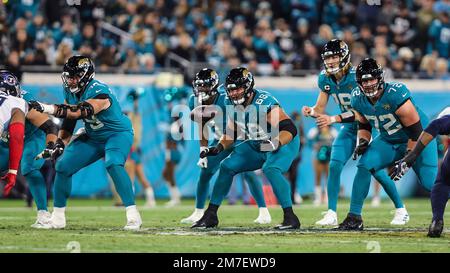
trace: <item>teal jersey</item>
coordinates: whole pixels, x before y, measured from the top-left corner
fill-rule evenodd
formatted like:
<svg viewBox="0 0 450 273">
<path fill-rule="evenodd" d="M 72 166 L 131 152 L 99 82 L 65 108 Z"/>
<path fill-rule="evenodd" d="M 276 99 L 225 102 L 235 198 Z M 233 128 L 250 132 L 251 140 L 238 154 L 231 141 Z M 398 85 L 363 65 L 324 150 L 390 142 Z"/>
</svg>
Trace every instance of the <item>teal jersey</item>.
<svg viewBox="0 0 450 273">
<path fill-rule="evenodd" d="M 234 111 L 227 111 L 226 115 L 229 119 L 234 121 L 239 132 L 244 132 L 245 136 L 245 139 L 256 140 L 265 140 L 270 138 L 271 132 L 271 127 L 267 120 L 267 115 L 274 106 L 281 106 L 275 97 L 274 97 L 268 92 L 254 89 L 255 94 L 250 104 L 244 109 L 241 107 L 234 108 L 233 102 L 227 97 L 225 101 L 227 108 L 231 106 Z"/>
<path fill-rule="evenodd" d="M 419 115 L 423 128 L 428 124 L 428 118 L 415 103 L 408 89 L 404 84 L 396 82 L 384 83 L 384 92 L 377 102 L 373 105 L 365 95 L 361 91 L 358 87 L 353 91 L 351 105 L 356 111 L 365 116 L 365 117 L 370 123 L 372 127 L 378 130 L 381 138 L 390 143 L 396 144 L 407 142 L 409 138 L 402 125 L 399 118 L 395 113 L 403 104 L 409 100 L 413 103 Z"/>
<path fill-rule="evenodd" d="M 68 104 L 75 105 L 89 99 L 93 99 L 100 94 L 104 94 L 108 95 L 111 104 L 110 107 L 88 118 L 83 119 L 85 126 L 86 134 L 94 140 L 105 141 L 115 133 L 127 131 L 133 133 L 131 122 L 127 116 L 123 114 L 119 102 L 107 85 L 97 80 L 93 80 L 86 86 L 85 90 L 80 97 L 66 89 L 64 91 L 64 95 L 65 99 Z"/>
<path fill-rule="evenodd" d="M 33 134 L 35 132 L 39 129 L 30 122 L 27 120 L 26 119 L 25 128 L 25 139 L 26 139 L 30 138 Z M 22 90 L 22 98 L 27 102 L 29 102 L 33 100 L 36 100 L 33 96 L 32 94 Z"/>
<path fill-rule="evenodd" d="M 213 103 L 216 107 L 220 108 L 222 115 L 208 121 L 206 125 L 209 127 L 214 135 L 214 142 L 218 141 L 225 131 L 226 129 L 226 125 L 227 121 L 226 116 L 226 106 L 225 101 L 227 97 L 226 93 L 224 92 L 220 92 L 219 90 L 219 94 Z M 191 111 L 196 107 L 200 105 L 200 104 L 194 95 L 192 94 L 189 99 L 189 107 Z"/>
<path fill-rule="evenodd" d="M 336 82 L 333 76 L 328 76 L 324 69 L 320 72 L 318 79 L 318 86 L 320 89 L 322 91 L 333 97 L 336 103 L 339 107 L 342 112 L 347 112 L 351 107 L 351 96 L 352 90 L 358 86 L 356 79 L 356 72 L 354 68 L 351 68 L 339 82 Z"/>
</svg>

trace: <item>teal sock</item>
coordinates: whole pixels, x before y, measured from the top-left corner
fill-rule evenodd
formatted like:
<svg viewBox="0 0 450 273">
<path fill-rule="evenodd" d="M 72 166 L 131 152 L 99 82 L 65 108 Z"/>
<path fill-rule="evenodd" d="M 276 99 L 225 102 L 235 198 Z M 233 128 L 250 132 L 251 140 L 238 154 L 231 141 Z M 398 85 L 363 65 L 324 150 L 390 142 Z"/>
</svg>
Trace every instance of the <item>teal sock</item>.
<svg viewBox="0 0 450 273">
<path fill-rule="evenodd" d="M 69 198 L 71 192 L 72 184 L 72 176 L 68 176 L 60 172 L 56 172 L 55 180 L 54 185 L 54 207 L 59 207 L 57 208 L 66 207 L 67 203 L 67 199 Z"/>
<path fill-rule="evenodd" d="M 38 170 L 32 170 L 31 172 L 25 175 L 26 180 L 28 183 L 30 191 L 33 197 L 38 210 L 47 210 L 47 190 L 45 181 L 40 171 Z"/>
<path fill-rule="evenodd" d="M 397 190 L 395 183 L 392 181 L 384 169 L 376 172 L 375 172 L 374 176 L 379 182 L 380 183 L 387 194 L 393 202 L 395 206 L 395 208 L 402 208 L 405 206 L 404 205 Z"/>
<path fill-rule="evenodd" d="M 339 161 L 333 160 L 330 162 L 329 169 L 329 174 L 327 183 L 328 205 L 328 209 L 332 210 L 336 212 L 337 210 L 337 203 L 339 195 L 340 187 L 340 178 L 344 164 Z"/>
<path fill-rule="evenodd" d="M 291 189 L 290 184 L 287 180 L 282 173 L 280 169 L 273 167 L 264 167 L 263 170 L 264 173 L 271 184 L 275 194 L 282 208 L 292 207 L 291 193 Z"/>
<path fill-rule="evenodd" d="M 262 187 L 262 183 L 258 178 L 254 172 L 245 172 L 244 174 L 244 178 L 248 184 L 250 192 L 255 199 L 256 203 L 257 203 L 258 207 L 266 207 L 263 190 Z"/>
<path fill-rule="evenodd" d="M 210 180 L 214 174 L 210 172 L 205 169 L 202 169 L 200 173 L 200 177 L 197 185 L 196 198 L 196 208 L 198 209 L 202 209 L 204 208 L 207 197 L 209 190 L 209 184 Z"/>
<path fill-rule="evenodd" d="M 363 205 L 364 201 L 368 194 L 370 186 L 371 178 L 371 173 L 366 169 L 362 167 L 358 167 L 358 169 L 355 178 L 354 178 L 352 191 L 350 209 L 350 213 L 357 215 L 361 215 Z"/>
<path fill-rule="evenodd" d="M 106 168 L 111 177 L 114 183 L 116 189 L 125 207 L 132 206 L 130 205 L 135 205 L 134 194 L 131 181 L 124 167 L 120 165 L 112 165 Z"/>
</svg>

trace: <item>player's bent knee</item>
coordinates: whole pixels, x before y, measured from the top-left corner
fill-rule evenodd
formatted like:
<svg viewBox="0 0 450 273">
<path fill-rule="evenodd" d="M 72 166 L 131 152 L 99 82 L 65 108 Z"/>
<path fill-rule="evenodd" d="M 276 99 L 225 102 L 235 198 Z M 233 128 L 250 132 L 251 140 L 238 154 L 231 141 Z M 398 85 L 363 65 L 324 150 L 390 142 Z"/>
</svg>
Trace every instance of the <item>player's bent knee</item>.
<svg viewBox="0 0 450 273">
<path fill-rule="evenodd" d="M 278 175 L 282 175 L 282 173 L 280 169 L 275 167 L 271 167 L 272 166 L 268 167 L 263 167 L 262 170 L 263 172 L 270 181 L 272 179 L 270 178 L 276 177 Z"/>
<path fill-rule="evenodd" d="M 55 168 L 56 172 L 62 174 L 66 176 L 70 176 L 74 174 L 77 171 L 73 169 L 73 164 L 70 163 L 69 160 L 65 160 L 62 159 L 58 160 L 57 160 Z"/>
<path fill-rule="evenodd" d="M 220 165 L 220 172 L 225 172 L 233 176 L 238 173 L 236 170 L 236 168 L 232 162 L 231 160 L 224 160 Z"/>
<path fill-rule="evenodd" d="M 342 170 L 344 165 L 342 162 L 334 160 L 331 160 L 330 164 L 329 165 L 329 169 L 330 173 L 341 173 Z"/>
</svg>

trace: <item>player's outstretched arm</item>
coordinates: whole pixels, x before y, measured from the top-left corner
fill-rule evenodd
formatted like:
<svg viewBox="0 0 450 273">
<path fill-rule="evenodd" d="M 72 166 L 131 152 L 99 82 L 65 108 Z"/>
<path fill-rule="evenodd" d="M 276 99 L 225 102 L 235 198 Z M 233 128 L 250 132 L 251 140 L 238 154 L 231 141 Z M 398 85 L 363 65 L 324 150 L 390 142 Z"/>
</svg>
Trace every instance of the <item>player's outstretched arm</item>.
<svg viewBox="0 0 450 273">
<path fill-rule="evenodd" d="M 323 114 L 325 110 L 329 98 L 329 94 L 323 91 L 320 91 L 320 92 L 315 105 L 313 107 L 305 106 L 302 107 L 302 112 L 305 117 L 315 117 L 319 114 Z"/>
<path fill-rule="evenodd" d="M 100 95 L 93 99 L 89 99 L 80 103 L 76 105 L 64 104 L 47 104 L 40 102 L 36 101 L 32 101 L 29 103 L 30 107 L 42 113 L 50 114 L 54 116 L 59 118 L 72 119 L 76 120 L 78 119 L 87 118 L 104 110 L 110 107 L 111 103 L 107 95 L 104 95 L 107 97 L 100 97 Z"/>
<path fill-rule="evenodd" d="M 19 166 L 22 156 L 24 143 L 25 119 L 25 113 L 18 108 L 14 108 L 11 112 L 11 118 L 9 126 L 9 169 L 6 175 L 1 179 L 6 180 L 7 183 L 4 189 L 4 196 L 9 195 L 10 191 L 14 187 Z"/>
<path fill-rule="evenodd" d="M 349 111 L 339 114 L 340 115 L 331 116 L 324 114 L 318 114 L 316 120 L 317 125 L 321 128 L 326 127 L 332 124 L 337 123 L 351 123 L 356 121 L 365 123 L 366 121 L 365 117 L 354 109 L 350 109 Z"/>
</svg>

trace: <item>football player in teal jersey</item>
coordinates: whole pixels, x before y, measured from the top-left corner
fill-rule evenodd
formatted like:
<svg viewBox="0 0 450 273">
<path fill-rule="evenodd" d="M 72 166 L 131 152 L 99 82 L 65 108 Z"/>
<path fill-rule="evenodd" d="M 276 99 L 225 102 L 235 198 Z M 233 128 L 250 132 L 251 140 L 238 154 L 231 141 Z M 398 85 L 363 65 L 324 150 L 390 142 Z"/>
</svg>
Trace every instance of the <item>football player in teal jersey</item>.
<svg viewBox="0 0 450 273">
<path fill-rule="evenodd" d="M 300 141 L 295 124 L 284 111 L 277 100 L 268 92 L 254 89 L 254 80 L 252 75 L 245 67 L 239 67 L 231 70 L 226 78 L 225 89 L 227 93 L 226 106 L 227 123 L 225 132 L 216 146 L 210 146 L 200 153 L 200 158 L 219 156 L 228 149 L 238 140 L 245 139 L 234 147 L 230 155 L 221 162 L 219 175 L 213 189 L 209 205 L 202 218 L 194 224 L 192 228 L 207 228 L 216 227 L 219 222 L 217 215 L 218 208 L 229 191 L 234 175 L 245 172 L 261 169 L 271 183 L 275 194 L 284 212 L 284 218 L 282 224 L 278 225 L 276 229 L 300 229 L 300 222 L 292 208 L 290 184 L 283 174 L 289 169 L 299 150 Z M 235 133 L 239 137 L 234 137 Z"/>
<path fill-rule="evenodd" d="M 193 84 L 193 88 L 194 94 L 189 97 L 189 106 L 191 110 L 200 105 L 211 105 L 219 108 L 222 114 L 217 122 L 221 124 L 216 124 L 216 120 L 205 120 L 199 124 L 200 148 L 200 153 L 207 149 L 209 136 L 208 130 L 204 130 L 206 125 L 210 127 L 214 134 L 214 138 L 209 144 L 209 146 L 216 146 L 226 127 L 225 102 L 226 94 L 218 90 L 219 86 L 219 78 L 217 72 L 211 69 L 205 68 L 196 74 Z M 196 203 L 196 208 L 192 215 L 181 220 L 181 223 L 195 223 L 204 215 L 204 207 L 209 190 L 209 183 L 213 175 L 219 170 L 220 162 L 224 159 L 233 151 L 233 147 L 230 148 L 215 156 L 211 156 L 200 158 L 197 164 L 201 169 L 199 180 L 197 184 Z M 245 172 L 243 177 L 249 184 L 250 191 L 254 197 L 259 208 L 259 216 L 253 222 L 263 224 L 267 224 L 271 222 L 271 217 L 266 205 L 262 188 L 262 182 L 259 180 L 254 172 Z"/>
<path fill-rule="evenodd" d="M 66 227 L 65 211 L 67 200 L 70 195 L 72 183 L 72 176 L 81 169 L 105 157 L 105 166 L 113 181 L 126 209 L 127 223 L 124 230 L 138 230 L 142 223 L 140 216 L 135 204 L 131 180 L 123 167 L 131 148 L 133 139 L 133 132 L 130 120 L 123 114 L 119 102 L 106 84 L 94 79 L 94 64 L 90 58 L 78 54 L 69 58 L 63 68 L 62 78 L 65 98 L 64 104 L 45 104 L 37 101 L 31 102 L 30 106 L 42 112 L 64 119 L 54 148 L 48 151 L 56 161 L 56 174 L 54 188 L 54 210 L 46 228 L 62 228 Z M 84 122 L 85 133 L 70 142 L 76 123 L 81 118 Z"/>
<path fill-rule="evenodd" d="M 49 118 L 46 114 L 40 113 L 35 110 L 30 110 L 26 115 L 25 129 L 24 146 L 21 162 L 21 172 L 24 176 L 29 186 L 30 192 L 34 199 L 38 211 L 36 222 L 31 227 L 36 228 L 40 228 L 49 221 L 50 215 L 47 209 L 47 186 L 40 170 L 44 163 L 44 159 L 39 155 L 47 148 L 51 148 L 55 144 L 57 137 L 57 127 Z M 21 89 L 20 84 L 16 77 L 8 71 L 4 70 L 0 72 L 0 90 L 9 95 L 23 99 L 27 102 L 34 100 L 33 96 L 29 93 Z M 0 171 L 8 170 L 9 136 L 1 137 L 0 146 Z"/>
<path fill-rule="evenodd" d="M 428 125 L 428 118 L 416 105 L 408 89 L 404 84 L 395 82 L 384 83 L 383 70 L 373 58 L 366 58 L 358 66 L 356 72 L 358 87 L 352 92 L 351 111 L 346 117 L 340 115 L 331 117 L 321 114 L 317 119 L 319 126 L 329 125 L 335 122 L 351 122 L 358 121 L 358 144 L 354 151 L 353 158 L 361 157 L 358 164 L 358 169 L 353 183 L 350 210 L 345 220 L 339 225 L 339 229 L 348 230 L 363 230 L 363 222 L 361 214 L 364 201 L 367 196 L 370 185 L 370 176 L 376 172 L 390 166 L 396 161 L 400 159 L 413 148 L 422 131 L 422 127 Z M 437 145 L 435 141 L 427 146 L 412 167 L 417 175 L 421 184 L 430 191 L 434 183 L 437 173 Z M 379 130 L 379 135 L 371 141 L 372 126 Z"/>
<path fill-rule="evenodd" d="M 325 67 L 318 77 L 318 84 L 320 91 L 315 107 L 304 106 L 302 111 L 305 116 L 310 116 L 315 117 L 319 114 L 323 114 L 330 96 L 332 96 L 339 107 L 343 117 L 347 117 L 351 107 L 351 93 L 353 89 L 357 87 L 355 71 L 350 62 L 350 53 L 346 43 L 337 39 L 329 41 L 325 46 L 322 53 L 322 57 Z M 329 173 L 327 185 L 328 201 L 328 210 L 322 219 L 316 222 L 316 225 L 327 226 L 338 226 L 337 209 L 337 204 L 340 187 L 340 178 L 344 166 L 351 156 L 356 146 L 357 130 L 357 123 L 353 122 L 344 124 L 332 146 L 331 158 L 329 166 Z M 396 208 L 396 212 L 391 224 L 396 225 L 404 225 L 409 219 L 408 214 L 397 191 L 394 183 L 389 177 L 385 170 L 380 170 L 372 175 L 379 181 L 394 204 Z"/>
</svg>

